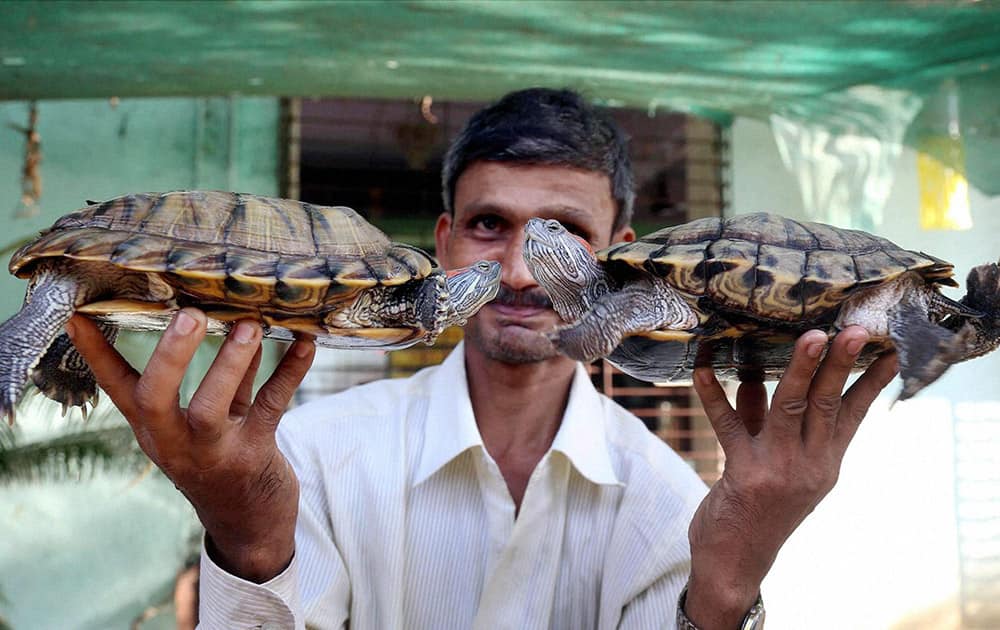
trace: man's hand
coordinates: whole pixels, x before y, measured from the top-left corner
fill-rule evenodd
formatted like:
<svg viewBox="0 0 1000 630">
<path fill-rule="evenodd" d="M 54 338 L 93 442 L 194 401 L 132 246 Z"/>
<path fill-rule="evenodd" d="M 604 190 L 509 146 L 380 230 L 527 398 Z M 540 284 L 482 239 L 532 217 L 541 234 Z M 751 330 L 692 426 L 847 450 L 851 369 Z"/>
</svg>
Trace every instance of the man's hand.
<svg viewBox="0 0 1000 630">
<path fill-rule="evenodd" d="M 685 613 L 701 630 L 735 629 L 758 596 L 760 585 L 785 540 L 835 485 L 843 456 L 873 400 L 897 373 L 895 355 L 882 356 L 843 394 L 843 389 L 853 363 L 869 337 L 864 329 L 854 325 L 837 334 L 821 364 L 819 360 L 827 344 L 827 335 L 813 330 L 798 338 L 790 365 L 779 382 L 768 410 L 766 391 L 761 383 L 741 383 L 734 411 L 710 367 L 695 370 L 695 387 L 727 458 L 724 473 L 697 510 L 689 530 L 692 564 Z"/>
<path fill-rule="evenodd" d="M 141 376 L 107 341 L 94 323 L 83 316 L 74 316 L 66 326 L 68 334 L 97 377 L 97 381 L 128 420 L 141 448 L 191 502 L 205 527 L 213 557 L 227 572 L 259 583 L 274 577 L 288 565 L 294 552 L 294 534 L 298 500 L 298 481 L 276 444 L 275 429 L 293 393 L 311 364 L 315 349 L 312 341 L 296 340 L 252 402 L 252 385 L 260 360 L 261 327 L 255 322 L 243 321 L 234 326 L 186 410 L 180 406 L 178 393 L 182 378 L 206 331 L 206 315 L 195 309 L 180 310 L 160 340 Z"/>
</svg>

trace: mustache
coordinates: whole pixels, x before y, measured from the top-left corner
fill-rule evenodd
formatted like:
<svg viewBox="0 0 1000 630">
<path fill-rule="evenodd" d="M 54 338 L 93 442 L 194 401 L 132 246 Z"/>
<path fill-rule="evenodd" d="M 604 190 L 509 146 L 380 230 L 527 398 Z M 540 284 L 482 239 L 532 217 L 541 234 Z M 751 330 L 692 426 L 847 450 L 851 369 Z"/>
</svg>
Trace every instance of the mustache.
<svg viewBox="0 0 1000 630">
<path fill-rule="evenodd" d="M 506 285 L 501 284 L 497 295 L 492 302 L 502 305 L 509 306 L 522 306 L 546 308 L 552 308 L 552 303 L 548 295 L 543 289 L 539 288 L 524 290 L 515 290 L 510 288 Z"/>
</svg>

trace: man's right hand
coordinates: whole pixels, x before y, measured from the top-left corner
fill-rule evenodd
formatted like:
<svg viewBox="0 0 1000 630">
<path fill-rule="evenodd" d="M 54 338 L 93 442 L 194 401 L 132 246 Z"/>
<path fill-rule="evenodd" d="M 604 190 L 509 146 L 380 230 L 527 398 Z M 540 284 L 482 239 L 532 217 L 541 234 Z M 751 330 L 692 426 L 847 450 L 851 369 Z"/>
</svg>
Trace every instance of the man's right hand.
<svg viewBox="0 0 1000 630">
<path fill-rule="evenodd" d="M 186 409 L 180 406 L 179 387 L 189 364 L 206 331 L 206 317 L 201 311 L 187 308 L 178 313 L 165 332 L 141 375 L 107 341 L 97 326 L 86 317 L 74 316 L 66 326 L 68 334 L 95 374 L 98 383 L 128 420 L 141 448 L 191 502 L 206 529 L 208 549 L 214 561 L 224 570 L 250 581 L 264 582 L 279 574 L 289 564 L 294 552 L 294 533 L 298 507 L 298 483 L 293 471 L 277 446 L 274 432 L 293 394 L 311 364 L 315 352 L 313 341 L 295 340 L 272 375 L 251 401 L 253 380 L 260 362 L 261 326 L 247 319 L 235 325 Z"/>
</svg>

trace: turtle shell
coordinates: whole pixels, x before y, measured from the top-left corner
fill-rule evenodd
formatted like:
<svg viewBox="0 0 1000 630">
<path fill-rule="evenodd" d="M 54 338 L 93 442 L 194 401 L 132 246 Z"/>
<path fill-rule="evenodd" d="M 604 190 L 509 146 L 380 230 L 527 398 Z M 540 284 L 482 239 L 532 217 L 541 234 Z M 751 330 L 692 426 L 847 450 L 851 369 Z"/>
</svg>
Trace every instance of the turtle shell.
<svg viewBox="0 0 1000 630">
<path fill-rule="evenodd" d="M 642 270 L 664 279 L 702 309 L 708 304 L 714 310 L 748 316 L 752 319 L 790 322 L 818 320 L 835 311 L 854 292 L 887 282 L 908 271 L 918 272 L 930 283 L 957 286 L 952 277 L 953 265 L 928 254 L 902 249 L 887 239 L 857 230 L 842 229 L 823 224 L 797 221 L 769 213 L 756 213 L 727 218 L 705 218 L 654 232 L 632 242 L 614 245 L 597 252 L 598 257 L 612 273 L 621 273 L 622 265 Z"/>
<path fill-rule="evenodd" d="M 255 314 L 265 323 L 322 335 L 325 331 L 317 325 L 321 310 L 326 313 L 340 301 L 351 301 L 362 291 L 379 285 L 393 286 L 423 279 L 437 268 L 435 260 L 420 249 L 392 241 L 350 208 L 318 206 L 298 201 L 219 191 L 179 191 L 164 193 L 133 194 L 94 204 L 60 218 L 52 227 L 13 255 L 8 270 L 19 277 L 29 278 L 37 261 L 54 258 L 103 263 L 163 280 L 188 304 L 217 306 L 215 317 L 224 321 Z M 106 308 L 108 319 L 129 328 L 163 328 L 162 322 L 138 326 L 110 317 L 113 305 Z M 371 335 L 371 331 L 356 331 L 359 336 Z M 397 336 L 403 337 L 411 331 L 398 331 Z M 88 311 L 100 315 L 100 308 Z"/>
</svg>

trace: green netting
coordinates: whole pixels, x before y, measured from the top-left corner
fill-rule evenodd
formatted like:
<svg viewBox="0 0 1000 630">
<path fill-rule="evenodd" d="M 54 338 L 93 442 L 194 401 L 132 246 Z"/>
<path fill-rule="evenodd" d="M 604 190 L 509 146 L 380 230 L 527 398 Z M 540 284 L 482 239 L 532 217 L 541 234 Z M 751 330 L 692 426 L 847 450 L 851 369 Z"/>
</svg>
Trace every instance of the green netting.
<svg viewBox="0 0 1000 630">
<path fill-rule="evenodd" d="M 855 99 L 850 89 L 870 85 L 914 98 L 925 108 L 907 128 L 906 141 L 918 145 L 922 136 L 942 133 L 946 124 L 933 107 L 943 83 L 952 82 L 959 96 L 961 133 L 971 182 L 986 193 L 1000 193 L 1000 169 L 993 158 L 1000 146 L 1000 4 L 993 2 L 462 2 L 306 2 L 8 2 L 0 6 L 0 98 L 12 99 L 241 94 L 418 98 L 428 93 L 439 99 L 489 99 L 508 90 L 529 85 L 570 85 L 608 104 L 691 112 L 724 122 L 735 114 L 768 119 L 773 113 L 820 126 L 853 126 L 879 137 L 914 113 Z"/>
</svg>

